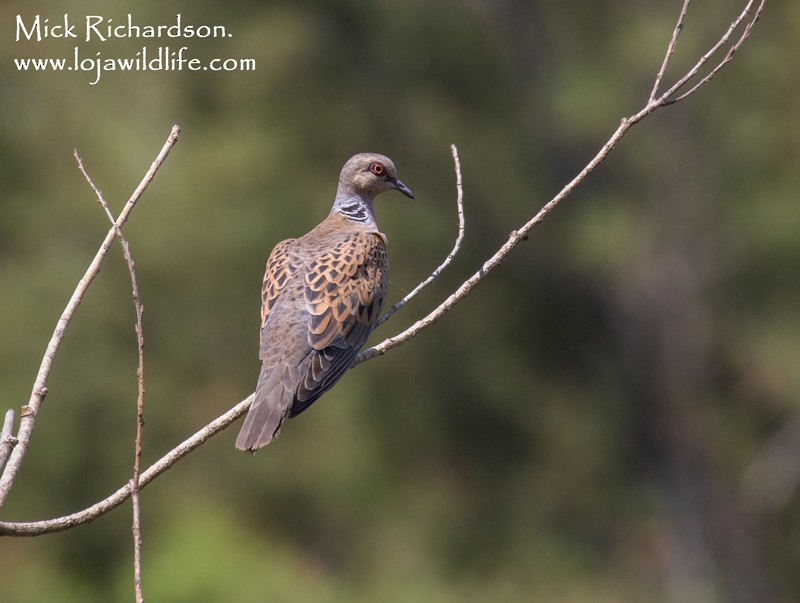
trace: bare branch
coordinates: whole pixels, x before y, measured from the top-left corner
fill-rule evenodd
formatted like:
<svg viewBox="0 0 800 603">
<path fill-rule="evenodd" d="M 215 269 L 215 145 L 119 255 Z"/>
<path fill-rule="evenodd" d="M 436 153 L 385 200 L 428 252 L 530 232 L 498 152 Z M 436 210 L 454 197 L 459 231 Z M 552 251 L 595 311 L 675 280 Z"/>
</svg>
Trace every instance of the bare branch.
<svg viewBox="0 0 800 603">
<path fill-rule="evenodd" d="M 16 439 L 13 435 L 13 430 L 15 413 L 13 409 L 10 409 L 6 411 L 1 431 L 0 429 L 0 473 L 3 470 L 13 449 L 16 444 Z"/>
<path fill-rule="evenodd" d="M 139 486 L 142 444 L 144 388 L 144 358 L 143 351 L 144 347 L 142 321 L 143 309 L 139 293 L 134 261 L 131 254 L 129 244 L 115 220 L 101 192 L 86 171 L 81 158 L 75 149 L 74 155 L 80 170 L 95 194 L 112 225 L 122 248 L 124 257 L 129 271 L 135 315 L 135 330 L 137 337 L 138 356 L 137 379 L 138 384 L 137 407 L 137 423 L 133 472 L 131 483 L 131 494 L 133 511 L 132 530 L 134 546 L 134 590 L 137 603 L 143 603 L 143 596 L 141 584 L 141 515 L 139 495 Z"/>
<path fill-rule="evenodd" d="M 36 418 L 47 392 L 46 383 L 56 354 L 64 337 L 64 333 L 88 288 L 99 272 L 102 263 L 116 234 L 116 229 L 122 226 L 177 141 L 180 130 L 178 126 L 174 126 L 156 159 L 152 164 L 131 197 L 123 208 L 115 222 L 115 226 L 110 229 L 99 249 L 77 286 L 59 320 L 46 350 L 33 386 L 29 402 L 23 409 L 17 434 L 18 441 L 11 454 L 7 465 L 0 479 L 0 507 L 3 506 L 23 461 L 34 426 Z"/>
<path fill-rule="evenodd" d="M 526 240 L 530 231 L 537 225 L 565 198 L 586 179 L 595 168 L 603 162 L 616 144 L 632 127 L 659 108 L 683 100 L 706 83 L 724 66 L 749 35 L 753 25 L 758 21 L 765 2 L 762 0 L 752 19 L 747 25 L 741 37 L 716 68 L 693 88 L 678 98 L 672 100 L 668 98 L 696 75 L 701 67 L 728 41 L 733 33 L 751 12 L 754 0 L 750 0 L 722 37 L 685 76 L 657 99 L 653 99 L 676 45 L 684 20 L 689 0 L 685 0 L 681 11 L 649 101 L 638 113 L 622 119 L 619 126 L 595 156 L 577 176 L 570 182 L 530 220 L 518 229 L 511 232 L 507 241 L 498 251 L 485 261 L 481 268 L 462 284 L 457 290 L 426 316 L 402 332 L 360 353 L 352 366 L 380 355 L 412 338 L 419 332 L 433 324 L 462 299 L 493 269 L 505 260 L 512 250 L 522 241 Z"/>
<path fill-rule="evenodd" d="M 761 0 L 752 17 L 746 24 L 741 36 L 728 51 L 721 61 L 703 78 L 688 91 L 677 97 L 671 98 L 676 92 L 682 88 L 697 75 L 703 66 L 724 46 L 730 41 L 733 35 L 740 26 L 750 15 L 756 0 L 749 0 L 742 11 L 732 22 L 728 29 L 721 37 L 698 61 L 690 70 L 671 87 L 658 98 L 657 102 L 664 105 L 673 104 L 685 99 L 711 80 L 731 59 L 733 55 L 749 36 L 752 28 L 759 20 L 765 4 L 766 0 Z"/>
<path fill-rule="evenodd" d="M 670 60 L 675 50 L 679 36 L 682 31 L 686 13 L 691 0 L 684 0 L 679 16 L 670 41 L 667 48 L 664 59 L 656 77 L 652 90 L 649 97 L 649 103 L 654 103 L 662 80 L 668 66 Z"/>
<path fill-rule="evenodd" d="M 110 496 L 86 509 L 69 515 L 47 520 L 28 522 L 0 522 L 0 536 L 35 536 L 63 531 L 92 521 L 117 507 L 131 496 L 131 482 L 129 481 Z M 145 487 L 160 475 L 169 469 L 178 461 L 202 445 L 209 439 L 222 431 L 246 413 L 252 401 L 252 394 L 231 409 L 204 427 L 166 454 L 141 474 L 139 482 L 140 489 Z"/>
<path fill-rule="evenodd" d="M 760 18 L 766 0 L 761 1 L 751 20 L 747 22 L 739 39 L 731 46 L 723 59 L 704 77 L 694 85 L 691 89 L 679 96 L 668 101 L 670 104 L 683 100 L 695 92 L 702 86 L 709 82 L 732 58 L 735 53 L 749 36 L 753 27 Z M 752 1 L 734 22 L 729 30 L 721 40 L 722 44 L 718 44 L 717 49 L 729 41 L 730 36 L 738 27 L 742 20 L 747 17 L 751 9 Z"/>
<path fill-rule="evenodd" d="M 457 200 L 458 228 L 458 232 L 454 247 L 439 267 L 436 268 L 428 278 L 423 281 L 401 300 L 391 307 L 376 323 L 375 327 L 379 326 L 387 320 L 399 309 L 403 306 L 423 289 L 435 280 L 452 261 L 460 249 L 464 237 L 465 229 L 465 222 L 463 204 L 463 192 L 460 162 L 457 149 L 455 144 L 451 144 L 451 153 L 453 157 L 456 176 Z"/>
<path fill-rule="evenodd" d="M 517 230 L 511 232 L 508 239 L 498 251 L 485 261 L 481 268 L 468 279 L 451 295 L 425 317 L 412 325 L 404 331 L 360 353 L 354 362 L 355 365 L 380 355 L 412 338 L 421 331 L 435 323 L 448 311 L 463 298 L 492 270 L 504 261 L 513 249 L 522 241 L 526 240 L 530 231 L 538 224 L 592 172 L 607 156 L 615 145 L 631 127 L 657 108 L 657 105 L 650 105 L 650 109 L 629 118 L 623 119 L 620 125 L 589 164 L 530 220 Z"/>
</svg>

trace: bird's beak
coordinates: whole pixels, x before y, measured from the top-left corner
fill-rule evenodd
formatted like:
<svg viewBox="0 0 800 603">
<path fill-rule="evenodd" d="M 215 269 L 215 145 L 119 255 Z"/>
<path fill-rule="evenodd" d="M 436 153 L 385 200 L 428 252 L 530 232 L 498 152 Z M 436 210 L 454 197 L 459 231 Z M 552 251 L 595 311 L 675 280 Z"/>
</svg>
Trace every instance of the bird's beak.
<svg viewBox="0 0 800 603">
<path fill-rule="evenodd" d="M 412 199 L 416 198 L 413 193 L 410 188 L 409 188 L 398 179 L 394 177 L 391 181 L 394 187 L 400 192 Z"/>
</svg>

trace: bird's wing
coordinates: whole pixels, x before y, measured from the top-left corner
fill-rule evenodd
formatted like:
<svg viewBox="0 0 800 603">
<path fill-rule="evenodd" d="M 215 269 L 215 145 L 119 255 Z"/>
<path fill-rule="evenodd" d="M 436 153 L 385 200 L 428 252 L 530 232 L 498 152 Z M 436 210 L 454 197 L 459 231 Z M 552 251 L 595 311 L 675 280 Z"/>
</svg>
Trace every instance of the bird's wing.
<svg viewBox="0 0 800 603">
<path fill-rule="evenodd" d="M 262 286 L 260 357 L 263 363 L 254 398 L 236 441 L 237 449 L 254 451 L 267 444 L 275 437 L 286 414 L 294 399 L 294 387 L 299 380 L 297 373 L 298 365 L 303 356 L 307 354 L 308 345 L 293 326 L 291 298 L 302 298 L 302 288 L 297 287 L 297 281 L 292 279 L 302 268 L 302 262 L 291 250 L 294 239 L 288 239 L 276 245 L 268 259 Z"/>
<path fill-rule="evenodd" d="M 289 282 L 291 278 L 298 270 L 299 266 L 297 260 L 293 261 L 289 251 L 295 239 L 287 239 L 276 245 L 268 259 L 262 286 L 261 329 L 265 327 L 269 315 L 279 295 Z"/>
<path fill-rule="evenodd" d="M 382 307 L 388 284 L 388 271 L 385 235 L 377 232 L 360 232 L 348 236 L 333 248 L 310 261 L 306 268 L 304 293 L 308 319 L 308 342 L 313 351 L 304 377 L 300 382 L 290 416 L 299 414 L 335 383 L 349 366 L 369 335 Z"/>
</svg>

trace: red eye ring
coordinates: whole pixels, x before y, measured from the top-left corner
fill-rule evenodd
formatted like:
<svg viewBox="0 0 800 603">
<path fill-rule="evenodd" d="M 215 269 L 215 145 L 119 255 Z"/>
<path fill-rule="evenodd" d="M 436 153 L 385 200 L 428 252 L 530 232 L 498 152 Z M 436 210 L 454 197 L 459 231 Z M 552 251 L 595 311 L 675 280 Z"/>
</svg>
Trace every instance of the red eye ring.
<svg viewBox="0 0 800 603">
<path fill-rule="evenodd" d="M 379 176 L 384 176 L 386 172 L 384 165 L 378 162 L 373 162 L 369 167 L 369 171 L 373 173 L 374 175 Z"/>
</svg>

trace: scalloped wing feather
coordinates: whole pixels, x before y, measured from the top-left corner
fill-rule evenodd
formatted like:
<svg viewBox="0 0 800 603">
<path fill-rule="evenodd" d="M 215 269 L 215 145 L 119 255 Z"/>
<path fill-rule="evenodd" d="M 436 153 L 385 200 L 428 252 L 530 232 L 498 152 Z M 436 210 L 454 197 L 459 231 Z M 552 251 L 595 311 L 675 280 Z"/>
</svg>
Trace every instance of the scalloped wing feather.
<svg viewBox="0 0 800 603">
<path fill-rule="evenodd" d="M 358 233 L 348 237 L 331 250 L 311 261 L 307 268 L 305 279 L 305 298 L 309 316 L 309 344 L 318 351 L 331 346 L 361 347 L 381 308 L 388 284 L 387 258 L 385 237 L 379 233 Z"/>
<path fill-rule="evenodd" d="M 308 318 L 308 343 L 315 352 L 310 356 L 310 363 L 298 390 L 290 416 L 296 416 L 338 381 L 367 339 L 381 310 L 388 285 L 388 267 L 385 236 L 380 233 L 364 232 L 350 235 L 329 251 L 312 260 L 307 267 L 304 292 Z"/>
<path fill-rule="evenodd" d="M 269 256 L 266 266 L 262 287 L 261 325 L 263 330 L 270 312 L 279 295 L 290 281 L 292 277 L 299 269 L 298 262 L 288 253 L 296 239 L 288 239 L 277 244 Z"/>
</svg>

